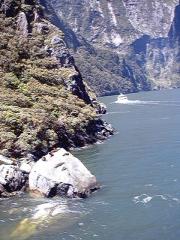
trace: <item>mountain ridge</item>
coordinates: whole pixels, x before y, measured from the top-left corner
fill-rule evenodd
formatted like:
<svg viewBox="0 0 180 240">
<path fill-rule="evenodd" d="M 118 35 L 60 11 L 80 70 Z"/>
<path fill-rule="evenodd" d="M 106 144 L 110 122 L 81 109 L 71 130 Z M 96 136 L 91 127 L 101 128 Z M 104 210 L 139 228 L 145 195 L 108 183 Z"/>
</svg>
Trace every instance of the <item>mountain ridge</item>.
<svg viewBox="0 0 180 240">
<path fill-rule="evenodd" d="M 87 76 L 87 80 L 99 96 L 117 94 L 120 92 L 128 93 L 143 90 L 151 90 L 167 88 L 179 87 L 179 75 L 178 70 L 179 66 L 179 62 L 177 57 L 179 49 L 179 44 L 176 40 L 176 47 L 172 47 L 169 42 L 171 41 L 169 34 L 172 29 L 173 22 L 175 18 L 175 10 L 178 6 L 179 0 L 167 1 L 158 1 L 154 0 L 150 2 L 146 0 L 136 1 L 137 0 L 107 1 L 85 0 L 81 1 L 77 0 L 73 1 L 57 1 L 59 0 L 49 1 L 41 1 L 51 7 L 56 14 L 56 18 L 60 21 L 57 25 L 66 27 L 66 36 L 69 48 L 71 48 L 74 53 L 83 76 Z M 176 27 L 174 34 L 179 35 L 178 29 Z M 136 50 L 141 44 L 144 48 Z M 174 63 L 176 66 L 174 70 Z"/>
</svg>

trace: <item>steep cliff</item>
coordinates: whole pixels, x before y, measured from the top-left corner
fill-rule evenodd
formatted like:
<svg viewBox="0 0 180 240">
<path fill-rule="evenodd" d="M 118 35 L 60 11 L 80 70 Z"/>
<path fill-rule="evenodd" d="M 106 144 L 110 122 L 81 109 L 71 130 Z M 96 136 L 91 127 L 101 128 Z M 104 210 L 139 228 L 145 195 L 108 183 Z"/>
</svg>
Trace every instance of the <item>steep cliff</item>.
<svg viewBox="0 0 180 240">
<path fill-rule="evenodd" d="M 30 156 L 36 159 L 47 153 L 50 150 L 57 147 L 70 147 L 83 146 L 88 143 L 96 142 L 99 138 L 103 139 L 113 132 L 111 128 L 107 129 L 103 121 L 97 116 L 100 111 L 100 107 L 96 101 L 93 93 L 84 84 L 80 73 L 75 64 L 74 59 L 67 49 L 64 39 L 64 33 L 48 21 L 44 16 L 44 12 L 38 1 L 34 0 L 1 0 L 0 5 L 0 90 L 0 154 L 14 158 L 18 158 Z"/>
<path fill-rule="evenodd" d="M 103 1 L 95 0 L 70 0 L 66 1 L 54 0 L 53 1 L 41 0 L 49 11 L 49 16 L 56 25 L 65 29 L 65 36 L 69 46 L 74 52 L 83 75 L 88 75 L 87 79 L 99 95 L 111 94 L 121 92 L 128 92 L 175 87 L 179 87 L 179 62 L 177 57 L 179 50 L 179 31 L 177 22 L 179 17 L 178 4 L 178 0 L 167 1 L 159 0 L 154 0 L 150 1 L 146 0 L 107 0 Z"/>
</svg>

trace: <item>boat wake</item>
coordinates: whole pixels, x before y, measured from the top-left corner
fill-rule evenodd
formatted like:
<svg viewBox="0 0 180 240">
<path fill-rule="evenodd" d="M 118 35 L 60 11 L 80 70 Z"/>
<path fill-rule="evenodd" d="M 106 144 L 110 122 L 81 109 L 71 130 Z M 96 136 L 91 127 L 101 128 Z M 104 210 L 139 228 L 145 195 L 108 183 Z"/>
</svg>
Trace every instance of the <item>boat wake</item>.
<svg viewBox="0 0 180 240">
<path fill-rule="evenodd" d="M 156 105 L 162 103 L 159 101 L 148 101 L 134 100 L 130 100 L 126 99 L 128 100 L 122 100 L 124 101 L 118 100 L 117 99 L 114 103 L 122 104 L 127 105 L 144 105 L 148 104 L 152 105 Z"/>
<path fill-rule="evenodd" d="M 130 105 L 136 105 L 140 104 L 138 105 L 143 104 L 141 105 L 150 104 L 159 104 L 159 102 L 153 101 L 147 101 L 135 100 L 131 100 L 121 101 L 118 100 L 114 102 L 116 103 Z"/>
<path fill-rule="evenodd" d="M 114 102 L 112 103 L 116 103 L 126 105 L 156 105 L 160 104 L 164 105 L 179 106 L 180 106 L 180 102 L 178 101 L 152 101 L 136 100 L 129 100 L 126 95 L 121 94 L 116 98 L 118 99 Z"/>
<path fill-rule="evenodd" d="M 152 200 L 156 200 L 160 199 L 158 200 L 169 201 L 167 202 L 172 203 L 174 202 L 178 204 L 180 203 L 180 199 L 179 199 L 168 194 L 164 195 L 160 194 L 151 196 L 147 194 L 143 194 L 136 196 L 133 198 L 133 202 L 136 204 L 142 203 L 140 204 L 146 204 L 152 201 Z"/>
</svg>

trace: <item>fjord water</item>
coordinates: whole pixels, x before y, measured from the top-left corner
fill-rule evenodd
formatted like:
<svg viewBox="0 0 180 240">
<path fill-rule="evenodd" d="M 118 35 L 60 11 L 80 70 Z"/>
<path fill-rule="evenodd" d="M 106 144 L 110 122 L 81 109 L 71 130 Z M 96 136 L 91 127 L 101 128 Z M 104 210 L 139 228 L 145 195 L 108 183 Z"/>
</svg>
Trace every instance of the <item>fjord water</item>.
<svg viewBox="0 0 180 240">
<path fill-rule="evenodd" d="M 104 240 L 175 240 L 180 239 L 180 126 L 180 90 L 168 90 L 170 91 L 150 92 L 132 94 L 128 95 L 128 99 L 133 100 L 128 104 L 120 104 L 114 103 L 117 96 L 101 98 L 100 100 L 107 104 L 109 113 L 104 118 L 113 125 L 116 130 L 116 134 L 103 144 L 99 144 L 74 152 L 95 175 L 102 186 L 101 190 L 93 194 L 90 198 L 83 200 L 33 199 L 28 196 L 18 199 L 0 200 L 0 229 L 1 235 L 0 239 L 13 239 L 50 240 L 69 240 L 74 239 L 81 240 L 91 240 L 93 239 Z M 32 219 L 33 214 L 37 214 L 38 206 L 45 204 L 53 205 L 54 203 L 58 205 L 57 214 L 50 216 L 52 212 L 40 222 L 36 222 L 36 227 L 28 224 L 24 226 L 26 219 Z M 12 234 L 16 228 L 18 237 Z"/>
</svg>

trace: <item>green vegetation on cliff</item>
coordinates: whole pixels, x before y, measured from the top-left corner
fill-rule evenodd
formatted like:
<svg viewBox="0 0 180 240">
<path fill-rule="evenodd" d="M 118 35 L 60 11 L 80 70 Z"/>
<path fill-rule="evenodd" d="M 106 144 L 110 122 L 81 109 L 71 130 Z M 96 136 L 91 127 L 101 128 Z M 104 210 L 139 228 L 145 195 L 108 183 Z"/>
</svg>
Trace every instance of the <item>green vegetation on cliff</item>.
<svg viewBox="0 0 180 240">
<path fill-rule="evenodd" d="M 67 49 L 63 39 L 63 32 L 61 31 L 44 18 L 41 6 L 34 0 L 1 0 L 0 5 L 0 88 L 0 154 L 15 158 L 25 157 L 30 153 L 36 158 L 45 154 L 50 150 L 58 146 L 67 148 L 75 146 L 82 146 L 87 143 L 94 143 L 97 139 L 96 133 L 102 129 L 103 123 L 100 119 L 97 119 L 96 109 L 92 106 L 92 103 L 77 67 L 74 64 L 74 60 Z"/>
</svg>

